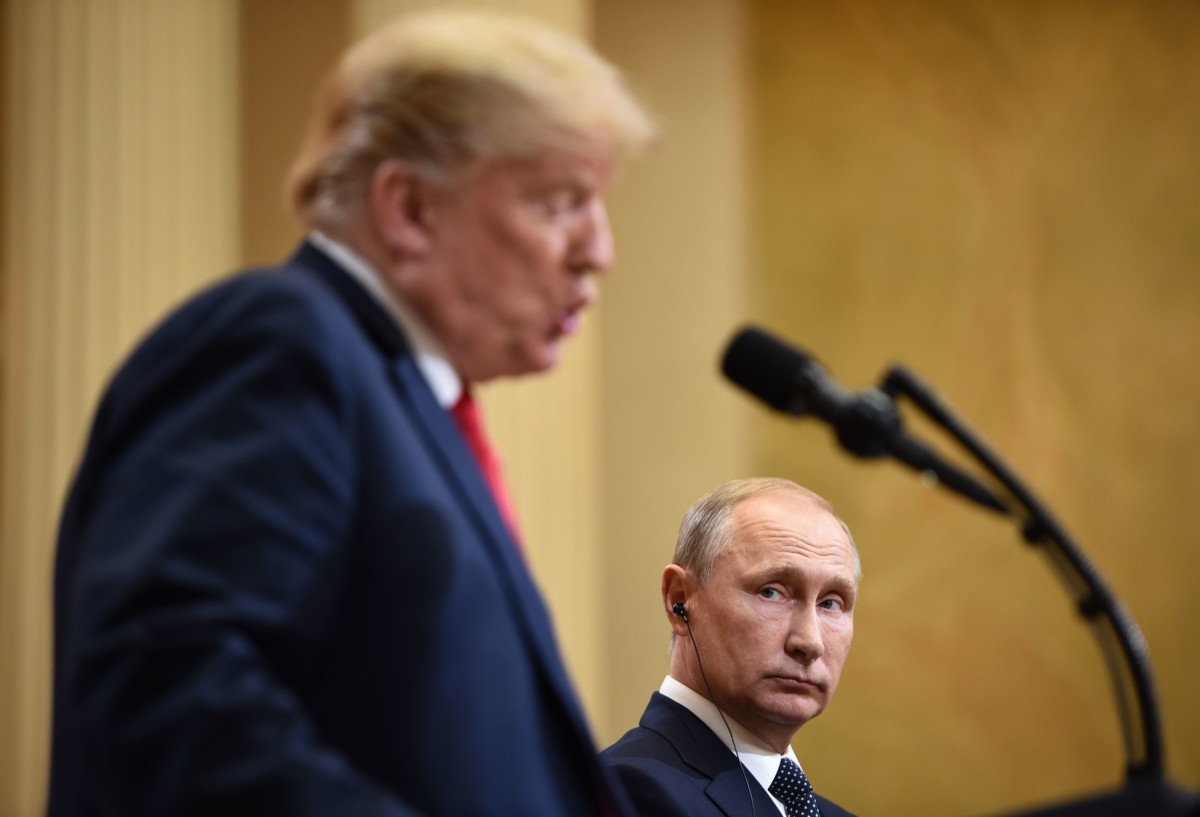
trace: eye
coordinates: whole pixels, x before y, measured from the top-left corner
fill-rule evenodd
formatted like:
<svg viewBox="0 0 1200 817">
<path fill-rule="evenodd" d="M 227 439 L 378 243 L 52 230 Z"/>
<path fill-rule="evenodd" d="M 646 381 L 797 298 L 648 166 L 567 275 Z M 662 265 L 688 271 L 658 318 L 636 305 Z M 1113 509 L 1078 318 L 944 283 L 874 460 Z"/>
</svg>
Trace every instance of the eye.
<svg viewBox="0 0 1200 817">
<path fill-rule="evenodd" d="M 550 189 L 541 198 L 541 206 L 549 218 L 556 220 L 565 220 L 581 218 L 588 213 L 593 194 L 590 189 L 579 185 L 565 185 Z"/>
<path fill-rule="evenodd" d="M 760 597 L 771 600 L 782 599 L 782 594 L 777 588 L 771 587 L 765 587 L 759 590 Z"/>
<path fill-rule="evenodd" d="M 817 605 L 823 609 L 832 610 L 839 610 L 843 609 L 844 605 L 840 599 L 831 597 L 821 600 Z"/>
<path fill-rule="evenodd" d="M 542 204 L 548 214 L 557 217 L 567 215 L 578 208 L 582 197 L 576 190 L 569 188 L 556 188 L 546 193 L 542 199 Z"/>
</svg>

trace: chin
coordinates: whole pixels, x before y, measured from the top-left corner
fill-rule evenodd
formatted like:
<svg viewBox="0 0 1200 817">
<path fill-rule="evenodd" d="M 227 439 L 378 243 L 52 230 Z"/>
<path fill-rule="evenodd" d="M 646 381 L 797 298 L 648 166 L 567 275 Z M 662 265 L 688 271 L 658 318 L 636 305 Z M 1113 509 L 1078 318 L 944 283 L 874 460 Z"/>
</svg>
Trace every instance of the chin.
<svg viewBox="0 0 1200 817">
<path fill-rule="evenodd" d="M 517 378 L 527 375 L 543 373 L 552 369 L 558 364 L 560 356 L 557 348 L 540 348 L 529 354 L 513 355 L 483 363 L 473 369 L 467 369 L 466 376 L 470 382 L 480 383 L 503 378 Z"/>
<path fill-rule="evenodd" d="M 781 723 L 794 725 L 798 728 L 819 715 L 825 708 L 823 703 L 819 703 L 810 699 L 800 701 L 787 702 L 779 706 L 775 711 L 775 719 Z"/>
<path fill-rule="evenodd" d="M 488 380 L 500 378 L 518 378 L 530 375 L 536 375 L 545 373 L 551 370 L 556 366 L 558 361 L 556 359 L 547 361 L 542 360 L 534 361 L 524 361 L 499 369 L 493 374 L 487 378 Z M 483 382 L 483 379 L 476 378 L 473 382 Z"/>
<path fill-rule="evenodd" d="M 557 367 L 562 358 L 562 345 L 559 341 L 542 347 L 524 363 L 528 364 L 522 373 L 538 373 L 547 372 Z"/>
</svg>

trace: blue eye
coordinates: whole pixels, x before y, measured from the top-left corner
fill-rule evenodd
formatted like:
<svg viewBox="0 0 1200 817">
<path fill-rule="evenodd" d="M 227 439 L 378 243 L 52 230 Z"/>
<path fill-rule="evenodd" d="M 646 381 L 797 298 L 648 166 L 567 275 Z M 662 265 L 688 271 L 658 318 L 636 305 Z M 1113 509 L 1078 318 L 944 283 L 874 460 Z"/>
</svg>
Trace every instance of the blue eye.
<svg viewBox="0 0 1200 817">
<path fill-rule="evenodd" d="M 825 609 L 841 609 L 842 603 L 839 599 L 829 598 L 819 602 L 819 606 Z"/>
<path fill-rule="evenodd" d="M 762 589 L 759 591 L 761 597 L 771 599 L 779 598 L 781 594 L 776 588 L 767 587 Z"/>
</svg>

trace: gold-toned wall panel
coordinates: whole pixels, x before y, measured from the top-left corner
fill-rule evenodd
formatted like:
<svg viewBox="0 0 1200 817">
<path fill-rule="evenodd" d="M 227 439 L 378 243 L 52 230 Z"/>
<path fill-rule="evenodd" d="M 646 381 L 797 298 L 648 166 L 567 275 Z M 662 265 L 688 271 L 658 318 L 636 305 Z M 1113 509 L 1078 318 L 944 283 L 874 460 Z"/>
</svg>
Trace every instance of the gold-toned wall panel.
<svg viewBox="0 0 1200 817">
<path fill-rule="evenodd" d="M 1200 513 L 1191 496 L 1200 480 L 1200 384 L 1193 361 L 1200 353 L 1200 234 L 1195 223 L 1200 207 L 1200 9 L 1193 3 L 954 3 L 912 0 L 843 5 L 806 0 L 757 0 L 753 27 L 757 244 L 765 255 L 754 312 L 781 334 L 817 353 L 848 386 L 868 386 L 893 362 L 901 360 L 935 386 L 1021 473 L 1076 536 L 1146 631 L 1158 677 L 1171 778 L 1194 789 L 1200 784 L 1200 701 L 1195 694 L 1200 632 Z M 837 452 L 826 428 L 770 418 L 763 412 L 755 424 L 758 469 L 790 476 L 829 496 L 856 531 L 865 568 L 855 647 L 831 711 L 802 730 L 795 744 L 818 788 L 861 814 L 991 814 L 1117 786 L 1124 760 L 1111 690 L 1095 644 L 1038 555 L 1019 542 L 1014 528 L 929 489 L 897 466 L 858 463 Z"/>
<path fill-rule="evenodd" d="M 239 4 L 240 59 L 240 175 L 242 191 L 241 262 L 247 265 L 277 264 L 293 251 L 305 232 L 286 204 L 284 196 L 285 178 L 308 126 L 319 83 L 351 39 L 349 0 L 255 0 Z"/>
<path fill-rule="evenodd" d="M 597 43 L 625 69 L 634 87 L 644 93 L 661 122 L 662 140 L 632 166 L 612 195 L 618 260 L 614 276 L 605 283 L 602 324 L 605 564 L 603 617 L 606 629 L 605 683 L 611 699 L 610 716 L 597 730 L 604 746 L 636 725 L 648 700 L 668 670 L 669 627 L 659 594 L 662 569 L 671 559 L 679 523 L 693 500 L 723 481 L 749 475 L 747 407 L 719 378 L 717 363 L 722 344 L 745 316 L 749 273 L 745 116 L 746 112 L 742 4 L 736 0 L 605 0 L 596 4 Z"/>
<path fill-rule="evenodd" d="M 172 301 L 235 263 L 238 212 L 235 156 L 236 28 L 233 3 L 198 0 L 164 3 L 153 0 L 9 0 L 4 4 L 4 177 L 3 340 L 0 350 L 3 401 L 0 492 L 0 736 L 0 814 L 23 817 L 40 813 L 47 754 L 50 693 L 50 589 L 54 531 L 64 489 L 75 466 L 99 390 L 129 346 Z"/>
</svg>

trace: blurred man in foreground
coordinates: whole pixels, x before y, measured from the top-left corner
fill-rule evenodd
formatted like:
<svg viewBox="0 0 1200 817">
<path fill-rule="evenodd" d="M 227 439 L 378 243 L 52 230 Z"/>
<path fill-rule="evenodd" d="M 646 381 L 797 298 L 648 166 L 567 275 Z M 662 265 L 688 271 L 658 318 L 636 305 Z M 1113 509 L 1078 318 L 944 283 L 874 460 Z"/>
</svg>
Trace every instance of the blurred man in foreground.
<svg viewBox="0 0 1200 817">
<path fill-rule="evenodd" d="M 662 600 L 672 632 L 670 672 L 635 728 L 602 753 L 602 760 L 619 774 L 643 817 L 728 816 L 842 817 L 848 812 L 814 793 L 789 744 L 800 727 L 823 711 L 834 694 L 853 637 L 853 613 L 862 571 L 853 538 L 827 501 L 796 484 L 782 479 L 751 479 L 725 483 L 700 499 L 688 512 L 681 525 L 673 561 L 662 573 Z"/>
<path fill-rule="evenodd" d="M 191 300 L 149 335 L 118 372 L 103 400 L 62 520 L 57 561 L 54 739 L 49 815 L 600 815 L 619 810 L 561 662 L 546 612 L 519 553 L 515 521 L 471 396 L 474 383 L 551 369 L 596 295 L 595 278 L 613 263 L 613 244 L 602 198 L 622 154 L 645 143 L 652 127 L 611 66 L 572 39 L 525 19 L 444 11 L 402 19 L 353 47 L 328 80 L 290 180 L 290 201 L 311 235 L 285 265 L 238 275 Z"/>
</svg>

